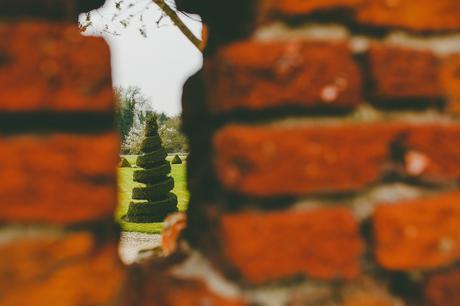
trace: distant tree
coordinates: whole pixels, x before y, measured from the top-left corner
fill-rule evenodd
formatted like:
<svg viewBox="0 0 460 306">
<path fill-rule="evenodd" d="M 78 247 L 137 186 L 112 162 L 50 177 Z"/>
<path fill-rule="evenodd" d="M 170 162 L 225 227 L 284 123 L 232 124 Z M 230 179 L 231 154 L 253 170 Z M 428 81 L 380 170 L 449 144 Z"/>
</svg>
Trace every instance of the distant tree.
<svg viewBox="0 0 460 306">
<path fill-rule="evenodd" d="M 163 145 L 168 153 L 182 153 L 187 152 L 188 148 L 186 138 L 181 132 L 181 120 L 180 116 L 169 117 L 167 114 L 153 111 L 150 107 L 150 100 L 144 95 L 139 87 L 129 87 L 125 89 L 120 87 L 115 89 L 117 100 L 116 123 L 120 134 L 121 142 L 121 154 L 131 154 L 135 155 L 140 154 L 143 140 L 144 140 L 144 131 L 148 118 L 154 116 L 158 122 L 159 132 Z"/>
<path fill-rule="evenodd" d="M 139 87 L 129 87 L 125 89 L 120 87 L 115 89 L 116 98 L 117 102 L 116 113 L 116 123 L 118 130 L 120 134 L 122 144 L 125 143 L 131 131 L 135 125 L 139 123 L 144 115 L 145 109 L 147 106 L 150 99 L 146 98 Z"/>
<path fill-rule="evenodd" d="M 167 119 L 164 124 L 160 125 L 159 134 L 162 139 L 164 147 L 168 153 L 182 153 L 188 151 L 188 147 L 186 138 L 181 132 L 181 116 L 175 116 Z"/>
</svg>

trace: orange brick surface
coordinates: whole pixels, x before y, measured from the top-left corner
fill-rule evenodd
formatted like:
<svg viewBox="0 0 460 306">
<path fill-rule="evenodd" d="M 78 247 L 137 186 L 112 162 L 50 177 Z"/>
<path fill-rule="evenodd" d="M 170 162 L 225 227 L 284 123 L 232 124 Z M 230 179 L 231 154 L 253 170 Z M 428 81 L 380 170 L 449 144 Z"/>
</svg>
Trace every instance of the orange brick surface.
<svg viewBox="0 0 460 306">
<path fill-rule="evenodd" d="M 444 94 L 448 101 L 448 109 L 453 112 L 458 113 L 460 112 L 460 55 L 451 55 L 446 58 L 443 62 L 441 67 L 440 78 Z"/>
<path fill-rule="evenodd" d="M 458 181 L 460 177 L 460 155 L 457 153 L 460 152 L 460 125 L 456 124 L 440 123 L 438 124 L 422 124 L 412 126 L 411 131 L 405 134 L 406 150 L 419 153 L 425 157 L 426 163 L 420 173 L 420 175 L 431 181 L 440 182 Z M 410 165 L 406 163 L 406 173 L 409 172 Z"/>
<path fill-rule="evenodd" d="M 425 286 L 424 290 L 427 301 L 429 305 L 436 306 L 455 305 L 460 304 L 460 272 L 458 268 L 455 269 L 434 274 L 429 276 L 425 282 Z"/>
<path fill-rule="evenodd" d="M 268 196 L 295 195 L 356 190 L 377 181 L 390 169 L 405 175 L 437 182 L 456 180 L 460 177 L 460 158 L 457 153 L 460 149 L 460 126 L 456 124 L 414 124 L 390 123 L 340 124 L 309 124 L 294 126 L 269 126 L 230 125 L 220 130 L 214 137 L 214 162 L 218 178 L 225 188 L 233 192 L 255 196 Z M 403 156 L 401 161 L 391 154 L 395 143 L 399 143 Z"/>
<path fill-rule="evenodd" d="M 460 192 L 457 191 L 427 198 L 423 198 L 395 204 L 382 205 L 377 208 L 374 218 L 375 244 L 375 253 L 378 263 L 385 268 L 395 270 L 429 269 L 447 266 L 460 258 L 460 208 L 458 204 L 460 199 Z"/>
<path fill-rule="evenodd" d="M 106 44 L 101 38 L 83 37 L 76 26 L 59 23 L 31 22 L 4 22 L 0 24 L 0 35 L 2 39 L 0 43 L 0 111 L 41 111 L 45 110 L 58 111 L 112 111 L 114 103 L 111 80 L 111 67 L 109 50 Z"/>
<path fill-rule="evenodd" d="M 0 306 L 32 305 L 43 306 L 80 306 L 93 305 L 110 306 L 116 299 L 123 280 L 123 270 L 118 258 L 116 246 L 114 242 L 106 243 L 99 242 L 88 232 L 78 232 L 76 233 L 54 233 L 18 238 L 13 241 L 7 242 L 3 241 L 0 250 L 3 254 L 0 263 L 0 293 L 2 297 L 0 301 Z"/>
<path fill-rule="evenodd" d="M 373 26 L 401 28 L 418 31 L 429 31 L 460 30 L 460 2 L 456 0 L 365 0 L 361 6 L 357 9 L 357 21 Z"/>
<path fill-rule="evenodd" d="M 130 276 L 127 283 L 128 285 L 123 297 L 123 305 L 150 306 L 197 306 L 201 305 L 236 306 L 242 306 L 247 305 L 243 300 L 236 298 L 222 295 L 217 292 L 212 291 L 207 284 L 200 279 L 194 278 L 182 278 L 174 275 L 173 271 L 175 262 L 168 263 L 161 261 L 151 261 L 140 266 L 135 266 L 130 269 Z"/>
<path fill-rule="evenodd" d="M 331 43 L 311 41 L 290 41 L 268 42 L 245 41 L 231 45 L 220 50 L 216 56 L 204 64 L 209 96 L 209 107 L 211 111 L 216 113 L 240 109 L 257 110 L 285 107 L 340 109 L 349 109 L 361 102 L 361 80 L 359 68 L 352 58 L 350 51 L 345 43 Z"/>
<path fill-rule="evenodd" d="M 114 132 L 92 136 L 59 134 L 46 136 L 20 136 L 8 138 L 0 138 L 0 220 L 15 222 L 40 222 L 44 221 L 61 223 L 90 221 L 100 218 L 110 218 L 117 202 L 115 185 L 116 173 L 116 166 L 118 162 L 118 137 Z"/>
<path fill-rule="evenodd" d="M 227 189 L 235 192 L 260 196 L 268 196 L 292 194 L 305 194 L 315 192 L 342 191 L 356 189 L 375 181 L 379 178 L 382 172 L 382 168 L 388 159 L 388 144 L 401 127 L 394 125 L 369 125 L 329 125 L 321 126 L 310 125 L 295 127 L 277 127 L 228 126 L 217 133 L 214 139 L 216 169 L 219 179 Z"/>
<path fill-rule="evenodd" d="M 225 259 L 231 266 L 235 267 L 247 283 L 259 283 L 302 275 L 323 279 L 349 279 L 358 275 L 360 270 L 359 261 L 363 248 L 359 235 L 358 225 L 350 212 L 343 208 L 326 208 L 309 211 L 296 211 L 257 213 L 242 213 L 228 214 L 223 216 L 218 234 L 222 245 L 222 252 Z"/>
<path fill-rule="evenodd" d="M 353 8 L 363 2 L 363 0 L 313 0 L 309 1 L 301 0 L 282 0 L 276 1 L 269 1 L 270 5 L 272 11 L 283 16 L 292 16 L 303 15 L 313 13 L 319 11 L 325 11 L 343 8 Z"/>
<path fill-rule="evenodd" d="M 373 91 L 374 97 L 380 100 L 398 100 L 401 102 L 417 99 L 425 102 L 430 99 L 437 98 L 442 96 L 442 91 L 439 80 L 439 60 L 435 55 L 428 51 L 422 51 L 375 44 L 370 49 L 368 52 L 369 69 L 372 82 L 374 86 Z"/>
</svg>

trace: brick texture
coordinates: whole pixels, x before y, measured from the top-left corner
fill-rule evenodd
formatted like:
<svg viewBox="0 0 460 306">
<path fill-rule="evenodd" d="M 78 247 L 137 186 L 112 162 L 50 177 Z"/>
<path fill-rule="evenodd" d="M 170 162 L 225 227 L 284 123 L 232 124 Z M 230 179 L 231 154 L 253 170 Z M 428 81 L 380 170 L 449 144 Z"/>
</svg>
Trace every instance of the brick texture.
<svg viewBox="0 0 460 306">
<path fill-rule="evenodd" d="M 302 275 L 322 279 L 349 279 L 357 276 L 360 270 L 359 258 L 363 250 L 363 246 L 359 236 L 357 223 L 349 212 L 343 208 L 326 208 L 309 211 L 296 211 L 265 213 L 247 213 L 229 214 L 222 217 L 219 233 L 223 256 L 230 265 L 236 268 L 246 282 L 254 284 Z"/>
<path fill-rule="evenodd" d="M 423 198 L 395 204 L 383 205 L 377 208 L 374 218 L 375 244 L 375 253 L 378 263 L 387 269 L 396 270 L 429 269 L 446 266 L 456 261 L 460 255 L 460 230 L 458 221 L 460 217 L 460 207 L 458 203 L 460 196 L 460 192 L 457 191 L 427 198 Z"/>
<path fill-rule="evenodd" d="M 360 22 L 373 26 L 390 28 L 388 27 L 402 28 L 417 31 L 431 31 L 454 30 L 460 30 L 460 3 L 456 0 L 441 0 L 437 1 L 425 0 L 367 0 L 358 8 L 356 19 Z"/>
<path fill-rule="evenodd" d="M 4 255 L 0 263 L 0 291 L 2 298 L 0 302 L 0 306 L 30 305 L 45 306 L 54 306 L 113 305 L 123 277 L 122 267 L 117 258 L 116 248 L 113 242 L 103 244 L 97 243 L 94 237 L 88 232 L 75 232 L 77 233 L 46 234 L 42 236 L 34 236 L 16 239 L 8 243 L 2 243 L 0 249 Z"/>
<path fill-rule="evenodd" d="M 265 42 L 243 41 L 219 50 L 217 55 L 205 63 L 205 70 L 209 100 L 209 107 L 212 112 L 216 113 L 241 109 L 250 110 L 260 110 L 285 107 L 340 109 L 349 109 L 361 102 L 361 80 L 358 66 L 353 60 L 346 44 L 309 41 L 297 41 Z"/>
<path fill-rule="evenodd" d="M 370 76 L 374 86 L 373 94 L 377 100 L 399 100 L 398 103 L 410 102 L 415 99 L 424 101 L 441 97 L 442 91 L 439 80 L 439 72 L 438 74 L 439 60 L 435 55 L 428 51 L 421 51 L 399 47 L 390 47 L 382 44 L 380 45 L 373 45 L 368 52 L 368 56 Z"/>
<path fill-rule="evenodd" d="M 356 190 L 376 181 L 393 165 L 394 170 L 405 175 L 419 177 L 434 181 L 444 181 L 458 178 L 460 174 L 456 140 L 459 136 L 460 127 L 455 124 L 408 125 L 399 123 L 385 124 L 375 124 L 309 125 L 293 127 L 256 127 L 240 125 L 228 126 L 217 133 L 214 139 L 216 173 L 224 187 L 233 192 L 257 196 L 291 195 L 323 192 Z M 423 159 L 420 163 L 410 152 L 415 152 Z M 393 156 L 392 149 L 403 156 L 401 162 L 397 156 Z M 396 142 L 400 148 L 392 148 Z M 284 177 L 289 179 L 279 180 Z"/>
<path fill-rule="evenodd" d="M 175 262 L 173 258 L 171 262 L 155 261 L 132 267 L 128 278 L 129 288 L 125 292 L 123 299 L 123 305 L 150 306 L 191 306 L 208 305 L 231 306 L 242 306 L 247 305 L 243 300 L 224 296 L 211 290 L 206 283 L 199 279 L 193 278 L 182 278 L 174 275 L 173 270 Z"/>
<path fill-rule="evenodd" d="M 40 22 L 26 22 L 4 23 L 0 24 L 0 34 L 2 38 L 0 45 L 0 111 L 110 111 L 114 108 L 111 81 L 110 58 L 108 47 L 102 39 L 98 38 L 83 37 L 76 26 L 58 23 Z"/>
<path fill-rule="evenodd" d="M 448 101 L 448 109 L 455 113 L 460 113 L 460 55 L 451 55 L 444 60 L 440 70 L 440 74 L 441 84 Z"/>
<path fill-rule="evenodd" d="M 454 270 L 446 272 L 437 273 L 431 276 L 426 280 L 425 285 L 424 291 L 428 301 L 429 305 L 437 306 L 454 305 L 460 303 L 460 272 L 458 269 L 454 269 Z"/>
<path fill-rule="evenodd" d="M 338 9 L 343 8 L 354 8 L 364 0 L 314 0 L 310 1 L 296 0 L 281 0 L 279 1 L 266 1 L 271 3 L 270 4 L 271 11 L 284 17 L 289 16 L 296 16 L 304 14 L 309 14 L 320 11 L 326 11 Z"/>
<path fill-rule="evenodd" d="M 0 220 L 31 222 L 43 221 L 60 223 L 81 222 L 103 218 L 110 218 L 117 202 L 115 186 L 118 144 L 118 138 L 116 134 L 110 133 L 92 136 L 84 136 L 60 134 L 48 136 L 25 136 L 6 138 L 0 138 L 0 166 L 1 170 L 0 175 Z"/>
</svg>

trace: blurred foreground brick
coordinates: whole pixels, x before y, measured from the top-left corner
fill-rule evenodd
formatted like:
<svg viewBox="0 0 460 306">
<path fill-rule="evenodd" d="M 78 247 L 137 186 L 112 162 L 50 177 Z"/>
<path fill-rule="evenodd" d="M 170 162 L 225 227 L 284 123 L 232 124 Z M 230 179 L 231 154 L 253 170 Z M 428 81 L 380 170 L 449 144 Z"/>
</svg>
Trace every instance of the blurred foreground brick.
<svg viewBox="0 0 460 306">
<path fill-rule="evenodd" d="M 456 124 L 406 124 L 399 122 L 394 123 L 354 124 L 327 124 L 323 125 L 307 124 L 295 126 L 265 126 L 257 127 L 241 125 L 233 125 L 220 130 L 214 139 L 216 173 L 224 187 L 233 192 L 256 196 L 297 195 L 313 193 L 356 190 L 376 181 L 384 175 L 385 171 L 391 170 L 410 176 L 419 176 L 428 180 L 441 181 L 460 178 L 460 159 L 457 153 L 460 147 L 456 140 L 460 138 L 460 126 Z M 422 165 L 410 158 L 412 150 L 425 158 Z"/>
<path fill-rule="evenodd" d="M 423 199 L 418 199 L 406 202 L 383 205 L 377 208 L 374 220 L 375 241 L 376 245 L 375 253 L 379 264 L 388 269 L 397 270 L 428 269 L 442 267 L 452 263 L 460 258 L 460 225 L 458 221 L 460 217 L 460 191 L 444 194 Z"/>
<path fill-rule="evenodd" d="M 127 281 L 128 287 L 123 298 L 123 305 L 150 306 L 199 306 L 203 305 L 228 306 L 241 306 L 248 305 L 242 300 L 236 299 L 232 297 L 227 297 L 211 290 L 202 280 L 194 278 L 186 278 L 175 276 L 173 272 L 175 262 L 159 261 L 134 266 L 130 268 L 129 276 Z"/>
<path fill-rule="evenodd" d="M 101 38 L 83 37 L 78 28 L 72 24 L 30 21 L 32 22 L 0 22 L 0 35 L 2 39 L 0 43 L 0 111 L 18 112 L 23 111 L 111 111 L 114 106 L 111 80 L 110 57 L 108 46 Z"/>
<path fill-rule="evenodd" d="M 2 297 L 0 301 L 1 306 L 35 305 L 40 306 L 82 306 L 91 305 L 112 306 L 119 299 L 118 294 L 123 277 L 123 270 L 118 258 L 114 241 L 108 242 L 99 242 L 88 232 L 62 232 L 50 230 L 41 233 L 39 229 L 36 233 L 25 232 L 24 236 L 13 236 L 8 240 L 1 240 L 0 249 L 3 255 L 0 264 L 0 293 Z M 3 231 L 2 236 L 6 238 L 13 234 Z"/>
<path fill-rule="evenodd" d="M 342 208 L 327 208 L 308 211 L 299 211 L 264 213 L 250 213 L 230 214 L 222 216 L 221 224 L 217 237 L 222 245 L 222 258 L 238 270 L 238 274 L 242 276 L 244 281 L 254 284 L 302 275 L 325 280 L 342 279 L 351 279 L 357 276 L 360 271 L 359 261 L 363 250 L 363 246 L 358 233 L 358 224 L 347 210 Z"/>
<path fill-rule="evenodd" d="M 295 107 L 309 109 L 351 109 L 361 102 L 361 79 L 358 67 L 352 58 L 351 52 L 344 43 L 330 43 L 314 41 L 260 42 L 245 41 L 231 45 L 219 51 L 217 55 L 205 64 L 205 72 L 209 93 L 209 107 L 211 111 L 217 113 L 236 110 L 261 110 L 284 107 Z M 264 78 L 259 77 L 264 74 Z"/>
<path fill-rule="evenodd" d="M 0 138 L 0 191 L 0 220 L 22 222 L 39 222 L 66 223 L 82 222 L 104 218 L 110 218 L 117 204 L 115 184 L 118 159 L 118 136 L 112 133 L 91 136 L 58 134 L 47 136 L 23 136 Z"/>
</svg>

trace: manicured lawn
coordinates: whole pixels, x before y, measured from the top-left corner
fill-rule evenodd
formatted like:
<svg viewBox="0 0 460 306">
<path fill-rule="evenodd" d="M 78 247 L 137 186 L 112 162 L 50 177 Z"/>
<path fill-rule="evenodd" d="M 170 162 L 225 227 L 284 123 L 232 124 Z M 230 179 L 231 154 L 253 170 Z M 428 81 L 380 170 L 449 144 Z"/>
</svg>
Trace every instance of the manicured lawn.
<svg viewBox="0 0 460 306">
<path fill-rule="evenodd" d="M 116 219 L 120 222 L 121 226 L 124 231 L 155 233 L 161 233 L 162 223 L 151 223 L 143 224 L 131 223 L 123 221 L 121 217 L 125 215 L 128 209 L 131 198 L 132 188 L 141 184 L 133 182 L 133 173 L 137 168 L 118 168 L 118 184 L 119 189 L 118 193 L 119 201 L 119 206 L 116 213 Z M 182 211 L 186 210 L 189 199 L 189 194 L 186 185 L 186 162 L 180 165 L 172 165 L 172 169 L 171 174 L 175 181 L 175 187 L 173 191 L 177 196 L 179 201 L 179 210 Z M 135 165 L 136 156 L 124 156 L 129 160 L 132 165 Z M 173 159 L 171 155 L 168 159 L 169 160 Z"/>
</svg>

